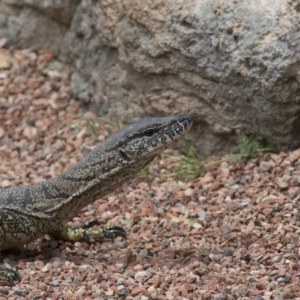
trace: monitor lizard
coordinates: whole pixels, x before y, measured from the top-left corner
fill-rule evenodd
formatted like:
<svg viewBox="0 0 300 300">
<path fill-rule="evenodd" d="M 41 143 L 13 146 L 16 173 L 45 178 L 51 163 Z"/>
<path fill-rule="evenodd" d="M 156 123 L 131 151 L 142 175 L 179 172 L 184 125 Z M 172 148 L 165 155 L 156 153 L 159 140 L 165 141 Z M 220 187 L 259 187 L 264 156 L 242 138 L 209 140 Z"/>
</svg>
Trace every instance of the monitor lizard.
<svg viewBox="0 0 300 300">
<path fill-rule="evenodd" d="M 123 183 L 135 175 L 158 155 L 181 137 L 192 125 L 192 117 L 183 115 L 161 118 L 147 118 L 127 126 L 96 147 L 80 161 L 72 167 L 61 174 L 49 180 L 18 187 L 0 189 L 0 250 L 17 247 L 27 244 L 47 234 L 56 238 L 74 242 L 84 240 L 120 237 L 126 238 L 126 232 L 122 227 L 116 226 L 101 228 L 91 228 L 98 223 L 95 219 L 78 228 L 66 225 L 82 208 L 113 191 Z M 0 266 L 0 278 L 6 280 L 10 286 L 14 286 L 14 281 L 20 281 L 20 277 L 16 268 L 7 266 Z"/>
</svg>

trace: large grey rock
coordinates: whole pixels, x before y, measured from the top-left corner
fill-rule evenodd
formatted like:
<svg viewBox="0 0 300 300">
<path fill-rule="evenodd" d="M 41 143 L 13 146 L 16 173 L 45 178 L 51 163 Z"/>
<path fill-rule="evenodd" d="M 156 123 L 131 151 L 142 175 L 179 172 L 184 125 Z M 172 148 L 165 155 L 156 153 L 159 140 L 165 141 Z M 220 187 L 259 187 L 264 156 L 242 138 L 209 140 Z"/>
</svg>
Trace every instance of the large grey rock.
<svg viewBox="0 0 300 300">
<path fill-rule="evenodd" d="M 38 11 L 42 14 L 48 17 L 52 18 L 62 24 L 70 25 L 74 15 L 78 2 L 79 1 L 73 0 L 1 0 L 4 4 L 11 7 L 26 8 L 32 8 Z"/>
<path fill-rule="evenodd" d="M 12 46 L 16 48 L 48 49 L 58 54 L 62 46 L 63 48 L 63 42 L 70 25 L 77 6 L 76 0 L 0 0 L 0 37 L 5 38 L 6 42 L 5 41 L 6 46 Z"/>
<path fill-rule="evenodd" d="M 149 115 L 166 115 L 178 113 L 191 113 L 195 118 L 195 124 L 189 137 L 203 153 L 220 153 L 228 151 L 235 141 L 234 131 L 238 128 L 245 132 L 259 132 L 282 149 L 300 147 L 300 120 L 299 66 L 300 6 L 296 0 L 277 0 L 272 2 L 265 0 L 144 0 L 82 0 L 73 19 L 78 0 L 0 0 L 0 43 L 19 48 L 48 49 L 59 55 L 61 59 L 72 63 L 75 69 L 72 78 L 73 94 L 81 101 L 96 109 L 98 113 L 112 119 L 127 122 Z M 69 32 L 69 25 L 72 20 L 72 26 Z"/>
<path fill-rule="evenodd" d="M 225 152 L 232 146 L 234 139 L 234 130 L 238 128 L 245 132 L 259 132 L 282 149 L 297 147 L 300 143 L 300 95 L 298 70 L 300 55 L 300 20 L 299 16 L 300 6 L 297 1 L 279 0 L 271 2 L 264 0 L 251 1 L 221 0 L 210 1 L 198 0 L 147 0 L 143 1 L 131 0 L 104 0 L 100 1 L 82 0 L 76 12 L 68 38 L 68 47 L 63 57 L 71 59 L 76 68 L 73 83 L 75 92 L 96 107 L 99 114 L 118 120 L 128 122 L 146 115 L 167 115 L 177 113 L 191 113 L 196 119 L 191 138 L 202 152 Z"/>
</svg>

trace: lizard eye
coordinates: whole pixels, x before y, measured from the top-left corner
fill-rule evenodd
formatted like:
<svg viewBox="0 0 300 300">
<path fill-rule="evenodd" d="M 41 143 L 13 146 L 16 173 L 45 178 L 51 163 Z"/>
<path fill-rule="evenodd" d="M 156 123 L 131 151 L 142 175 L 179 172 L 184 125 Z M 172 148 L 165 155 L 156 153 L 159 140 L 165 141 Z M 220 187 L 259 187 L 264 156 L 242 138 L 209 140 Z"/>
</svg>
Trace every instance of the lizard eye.
<svg viewBox="0 0 300 300">
<path fill-rule="evenodd" d="M 144 135 L 149 137 L 153 135 L 155 133 L 154 129 L 147 129 L 149 130 L 145 130 L 143 133 Z"/>
</svg>

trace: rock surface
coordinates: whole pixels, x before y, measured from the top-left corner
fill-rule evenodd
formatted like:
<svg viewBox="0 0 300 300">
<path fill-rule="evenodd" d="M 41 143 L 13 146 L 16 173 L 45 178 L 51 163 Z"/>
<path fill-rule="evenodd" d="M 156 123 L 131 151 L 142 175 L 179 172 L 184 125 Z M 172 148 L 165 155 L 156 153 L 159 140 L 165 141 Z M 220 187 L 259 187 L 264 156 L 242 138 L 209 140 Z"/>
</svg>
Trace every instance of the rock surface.
<svg viewBox="0 0 300 300">
<path fill-rule="evenodd" d="M 299 129 L 300 125 L 299 110 L 300 99 L 297 68 L 299 57 L 299 5 L 293 1 L 279 0 L 270 5 L 268 1 L 225 1 L 159 0 L 139 1 L 135 0 L 121 1 L 98 1 L 84 0 L 78 8 L 72 24 L 67 51 L 71 51 L 79 73 L 73 76 L 73 87 L 80 91 L 77 95 L 95 105 L 99 114 L 115 119 L 130 120 L 146 115 L 167 115 L 171 113 L 189 113 L 195 116 L 196 123 L 193 128 L 192 139 L 201 151 L 210 153 L 227 151 L 233 143 L 234 129 L 239 128 L 245 132 L 259 132 L 282 149 L 300 146 Z"/>
<path fill-rule="evenodd" d="M 75 9 L 76 1 L 0 0 L 0 31 L 8 40 L 8 45 L 14 44 L 18 47 L 47 48 L 60 54 L 60 58 L 73 64 L 72 87 L 73 95 L 94 109 L 100 115 L 108 118 L 127 122 L 149 115 L 166 115 L 178 113 L 191 113 L 195 118 L 195 123 L 189 137 L 202 153 L 227 153 L 235 143 L 235 128 L 247 133 L 255 132 L 261 134 L 283 150 L 299 147 L 300 110 L 299 75 L 297 70 L 300 56 L 299 33 L 300 6 L 296 0 L 277 0 L 271 6 L 269 1 L 250 1 L 150 0 L 143 1 L 133 0 L 106 0 L 100 1 L 82 0 L 78 6 L 69 31 L 68 27 Z"/>
<path fill-rule="evenodd" d="M 8 46 L 13 46 L 17 48 L 48 49 L 58 54 L 62 46 L 63 48 L 63 40 L 69 28 L 77 6 L 76 1 L 72 0 L 41 0 L 0 0 L 0 39 L 3 38 L 2 43 Z"/>
</svg>

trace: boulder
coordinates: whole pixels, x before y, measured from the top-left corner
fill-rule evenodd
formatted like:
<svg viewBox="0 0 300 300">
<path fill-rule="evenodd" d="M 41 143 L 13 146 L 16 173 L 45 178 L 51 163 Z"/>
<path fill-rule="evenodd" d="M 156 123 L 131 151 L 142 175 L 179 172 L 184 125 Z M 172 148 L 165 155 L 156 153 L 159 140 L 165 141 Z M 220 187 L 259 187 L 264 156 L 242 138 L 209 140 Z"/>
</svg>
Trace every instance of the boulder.
<svg viewBox="0 0 300 300">
<path fill-rule="evenodd" d="M 0 0 L 0 38 L 5 37 L 8 46 L 29 47 L 36 49 L 47 48 L 59 54 L 60 58 L 74 65 L 74 71 L 71 78 L 74 96 L 92 108 L 101 116 L 126 123 L 147 116 L 187 113 L 194 115 L 195 123 L 188 137 L 201 153 L 221 154 L 229 151 L 236 142 L 235 130 L 239 129 L 245 133 L 259 133 L 282 150 L 300 147 L 300 96 L 298 67 L 300 58 L 300 4 L 293 0 L 277 0 L 272 2 L 265 0 L 147 0 L 84 0 L 80 1 L 70 0 Z"/>
<path fill-rule="evenodd" d="M 8 46 L 12 46 L 16 48 L 29 48 L 37 50 L 42 49 L 46 49 L 50 50 L 56 54 L 58 54 L 69 28 L 78 3 L 74 0 L 0 0 L 0 38 L 2 38 L 2 44 Z"/>
<path fill-rule="evenodd" d="M 300 96 L 298 68 L 300 56 L 299 38 L 300 34 L 300 7 L 297 1 L 278 0 L 271 3 L 265 0 L 240 1 L 232 0 L 225 1 L 183 0 L 113 0 L 83 0 L 77 10 L 67 37 L 66 54 L 76 67 L 72 80 L 75 95 L 95 108 L 100 115 L 116 120 L 127 122 L 146 116 L 186 113 L 194 115 L 195 124 L 189 137 L 202 153 L 223 153 L 228 151 L 235 142 L 235 130 L 239 129 L 246 133 L 259 133 L 283 150 L 300 146 Z"/>
</svg>

